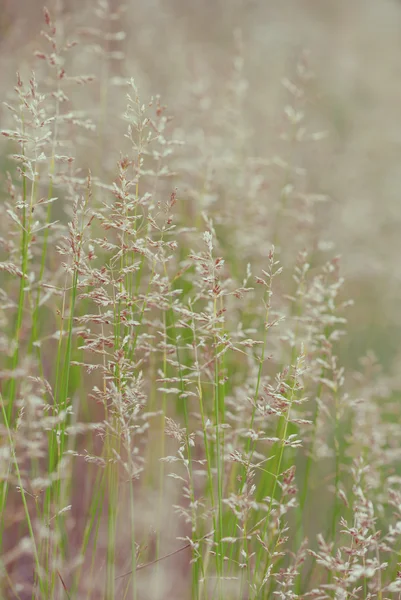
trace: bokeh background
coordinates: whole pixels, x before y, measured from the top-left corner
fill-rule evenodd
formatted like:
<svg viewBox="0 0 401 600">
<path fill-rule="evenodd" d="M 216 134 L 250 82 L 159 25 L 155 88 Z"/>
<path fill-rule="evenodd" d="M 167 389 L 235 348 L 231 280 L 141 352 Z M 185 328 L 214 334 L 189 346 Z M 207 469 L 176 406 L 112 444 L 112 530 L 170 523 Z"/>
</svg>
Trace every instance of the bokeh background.
<svg viewBox="0 0 401 600">
<path fill-rule="evenodd" d="M 315 192 L 330 197 L 319 217 L 320 237 L 333 244 L 333 252 L 342 256 L 342 268 L 346 281 L 346 293 L 355 300 L 355 306 L 348 311 L 349 332 L 342 356 L 354 366 L 359 356 L 372 348 L 387 371 L 397 362 L 400 329 L 399 300 L 401 290 L 400 235 L 401 218 L 400 189 L 401 130 L 400 111 L 401 83 L 401 4 L 393 0 L 322 1 L 318 0 L 201 0 L 130 0 L 120 22 L 110 24 L 117 32 L 123 24 L 128 37 L 117 45 L 126 55 L 124 61 L 114 60 L 116 75 L 135 77 L 143 98 L 159 93 L 175 119 L 178 133 L 182 130 L 190 140 L 193 151 L 218 153 L 218 144 L 209 144 L 229 107 L 228 93 L 235 58 L 240 55 L 243 62 L 241 77 L 245 83 L 233 128 L 225 134 L 225 146 L 239 147 L 251 155 L 269 159 L 280 153 L 280 131 L 286 98 L 280 81 L 291 74 L 302 52 L 306 50 L 314 78 L 306 109 L 308 120 L 315 130 L 328 132 L 317 148 L 306 145 L 299 156 Z M 2 0 L 0 19 L 0 98 L 5 100 L 15 81 L 15 71 L 25 64 L 27 70 L 33 67 L 32 52 L 38 48 L 43 19 L 41 0 L 20 1 Z M 91 25 L 95 16 L 96 2 L 66 1 L 61 4 L 50 1 L 48 8 L 62 11 L 64 26 L 72 32 Z M 93 72 L 93 55 L 78 46 L 74 56 L 76 71 Z M 79 102 L 93 114 L 99 110 L 100 99 L 97 94 L 86 90 Z M 124 109 L 124 94 L 109 95 L 109 110 Z M 114 164 L 119 149 L 111 144 L 105 163 Z M 269 205 L 268 195 L 259 194 L 259 203 Z"/>
<path fill-rule="evenodd" d="M 174 137 L 186 143 L 176 151 L 175 165 L 180 209 L 191 224 L 204 210 L 213 217 L 224 255 L 238 257 L 230 263 L 231 275 L 240 280 L 249 261 L 256 272 L 264 266 L 272 243 L 276 244 L 281 263 L 293 266 L 303 244 L 312 257 L 340 257 L 344 299 L 353 298 L 354 304 L 347 309 L 347 333 L 338 346 L 339 361 L 351 376 L 365 354 L 373 352 L 387 377 L 397 376 L 401 357 L 399 346 L 401 327 L 399 300 L 401 293 L 401 2 L 386 0 L 127 0 L 124 11 L 119 1 L 49 0 L 48 7 L 65 31 L 65 37 L 79 41 L 69 53 L 66 66 L 67 73 L 94 75 L 93 84 L 71 87 L 71 108 L 86 112 L 99 128 L 74 137 L 74 152 L 82 167 L 90 166 L 103 180 L 112 182 L 126 126 L 120 118 L 127 102 L 122 81 L 134 77 L 143 100 L 159 94 L 174 119 Z M 0 101 L 12 99 L 17 69 L 27 75 L 34 68 L 40 82 L 43 65 L 33 54 L 44 46 L 42 0 L 0 0 Z M 285 140 L 292 109 L 304 113 L 305 140 Z M 292 164 L 291 179 L 296 191 L 284 203 L 280 200 L 286 181 L 286 164 Z M 9 160 L 5 143 L 0 140 L 0 172 L 15 168 Z M 289 95 L 288 83 L 301 75 L 302 98 Z M 1 128 L 8 126 L 9 113 L 0 107 Z M 116 19 L 107 20 L 107 13 L 117 13 Z M 67 221 L 69 211 L 56 216 Z M 102 39 L 95 30 L 104 31 Z"/>
</svg>

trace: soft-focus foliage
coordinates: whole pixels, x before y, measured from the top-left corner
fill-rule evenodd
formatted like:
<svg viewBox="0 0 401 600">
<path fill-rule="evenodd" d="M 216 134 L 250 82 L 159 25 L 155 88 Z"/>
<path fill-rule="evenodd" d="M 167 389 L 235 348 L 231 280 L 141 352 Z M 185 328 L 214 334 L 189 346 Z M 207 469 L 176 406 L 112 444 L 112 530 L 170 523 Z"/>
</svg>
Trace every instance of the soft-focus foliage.
<svg viewBox="0 0 401 600">
<path fill-rule="evenodd" d="M 2 37 L 2 115 L 0 230 L 0 513 L 0 598 L 215 599 L 309 598 L 370 599 L 400 598 L 401 499 L 398 319 L 394 298 L 400 274 L 398 256 L 397 79 L 401 9 L 397 4 L 233 1 L 63 2 L 57 0 L 42 11 L 33 1 L 22 14 L 15 3 L 5 3 L 0 22 Z"/>
</svg>

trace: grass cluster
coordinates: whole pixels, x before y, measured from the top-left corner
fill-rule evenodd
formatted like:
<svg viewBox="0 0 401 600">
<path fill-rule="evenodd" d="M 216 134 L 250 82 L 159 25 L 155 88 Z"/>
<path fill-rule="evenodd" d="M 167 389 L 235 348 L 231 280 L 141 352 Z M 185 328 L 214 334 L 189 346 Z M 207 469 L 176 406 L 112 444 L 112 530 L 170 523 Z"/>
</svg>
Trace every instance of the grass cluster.
<svg viewBox="0 0 401 600">
<path fill-rule="evenodd" d="M 242 38 L 236 33 L 237 52 L 225 91 L 225 110 L 213 114 L 202 88 L 189 91 L 200 110 L 210 111 L 209 127 L 182 132 L 157 96 L 145 101 L 124 67 L 123 34 L 114 27 L 123 17 L 100 0 L 91 25 L 70 39 L 57 15 L 44 10 L 43 47 L 37 51 L 34 72 L 17 75 L 14 93 L 6 105 L 10 124 L 1 131 L 7 144 L 2 160 L 3 194 L 0 206 L 0 441 L 0 598 L 39 599 L 261 599 L 331 598 L 340 600 L 401 598 L 401 490 L 399 410 L 392 381 L 383 376 L 373 354 L 361 358 L 359 372 L 344 370 L 338 355 L 338 341 L 345 336 L 348 299 L 344 297 L 339 258 L 330 253 L 323 229 L 326 196 L 314 192 L 302 159 L 305 147 L 318 146 L 325 134 L 308 129 L 308 104 L 317 87 L 304 54 L 282 82 L 284 100 L 280 144 L 276 156 L 258 158 L 250 151 L 248 131 L 240 125 L 249 88 L 243 69 Z M 68 70 L 86 61 L 95 74 L 74 74 Z M 78 106 L 85 92 L 95 108 L 88 114 Z"/>
</svg>

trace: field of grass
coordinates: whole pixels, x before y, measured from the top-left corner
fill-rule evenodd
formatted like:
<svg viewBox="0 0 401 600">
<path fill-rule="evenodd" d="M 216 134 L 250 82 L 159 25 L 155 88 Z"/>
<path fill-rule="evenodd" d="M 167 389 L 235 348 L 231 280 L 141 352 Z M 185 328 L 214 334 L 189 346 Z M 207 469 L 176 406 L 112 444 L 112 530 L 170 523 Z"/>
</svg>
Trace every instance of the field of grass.
<svg viewBox="0 0 401 600">
<path fill-rule="evenodd" d="M 401 599 L 401 427 L 399 356 L 399 203 L 397 91 L 400 9 L 388 1 L 379 11 L 372 2 L 319 7 L 319 3 L 218 0 L 204 3 L 111 1 L 55 2 L 41 12 L 35 1 L 20 15 L 7 2 L 0 23 L 3 50 L 0 172 L 0 600 L 126 600 Z M 380 64 L 374 48 L 390 59 Z"/>
</svg>

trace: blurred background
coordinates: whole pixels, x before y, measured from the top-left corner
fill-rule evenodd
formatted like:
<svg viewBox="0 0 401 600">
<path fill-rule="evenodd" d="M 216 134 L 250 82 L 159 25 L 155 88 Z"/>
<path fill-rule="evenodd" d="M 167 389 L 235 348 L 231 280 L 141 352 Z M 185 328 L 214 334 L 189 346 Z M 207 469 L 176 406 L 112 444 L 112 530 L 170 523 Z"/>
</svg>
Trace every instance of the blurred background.
<svg viewBox="0 0 401 600">
<path fill-rule="evenodd" d="M 363 356 L 372 350 L 387 376 L 397 374 L 400 359 L 399 342 L 401 330 L 399 303 L 401 292 L 401 118 L 401 3 L 394 0 L 207 0 L 127 0 L 124 8 L 120 0 L 48 0 L 48 5 L 62 39 L 78 41 L 65 57 L 67 75 L 90 75 L 90 85 L 70 85 L 68 109 L 83 111 L 97 127 L 74 135 L 72 152 L 83 169 L 90 166 L 96 176 L 109 183 L 115 179 L 117 161 L 124 150 L 125 123 L 120 117 L 126 106 L 125 80 L 134 77 L 143 103 L 159 94 L 174 122 L 173 137 L 181 142 L 171 162 L 177 174 L 164 190 L 177 186 L 182 222 L 203 227 L 200 216 L 203 210 L 213 218 L 222 252 L 227 259 L 231 276 L 241 282 L 249 262 L 255 275 L 264 268 L 271 245 L 275 243 L 280 263 L 293 269 L 298 253 L 306 248 L 312 267 L 340 255 L 341 272 L 345 279 L 342 296 L 355 302 L 347 310 L 347 333 L 339 347 L 340 362 L 351 374 Z M 34 68 L 40 86 L 47 86 L 44 63 L 33 56 L 47 46 L 41 34 L 43 27 L 43 0 L 0 0 L 0 101 L 12 100 L 17 69 L 25 76 Z M 5 194 L 5 170 L 16 171 L 8 156 L 9 149 L 0 139 L 1 193 Z M 10 113 L 2 106 L 0 110 L 1 129 L 9 126 Z M 68 211 L 61 203 L 57 217 L 67 221 Z"/>
<path fill-rule="evenodd" d="M 322 1 L 318 0 L 167 0 L 130 0 L 120 21 L 110 22 L 111 30 L 118 31 L 122 24 L 128 36 L 117 45 L 125 54 L 125 61 L 114 60 L 112 66 L 116 74 L 136 78 L 143 99 L 158 93 L 174 117 L 178 135 L 184 132 L 192 152 L 210 156 L 222 153 L 216 137 L 229 110 L 229 93 L 235 92 L 240 101 L 237 112 L 231 115 L 231 129 L 220 133 L 226 147 L 238 148 L 250 155 L 270 160 L 279 153 L 283 111 L 286 101 L 281 79 L 290 77 L 303 51 L 308 51 L 308 64 L 314 75 L 307 99 L 305 112 L 313 130 L 325 132 L 326 136 L 316 147 L 306 143 L 298 157 L 301 166 L 307 170 L 309 183 L 315 193 L 327 195 L 329 199 L 319 213 L 320 238 L 333 246 L 331 252 L 342 256 L 342 271 L 346 278 L 346 294 L 357 302 L 348 312 L 350 335 L 343 350 L 345 359 L 353 364 L 368 349 L 374 350 L 385 369 L 390 369 L 396 357 L 400 330 L 399 301 L 401 286 L 400 187 L 401 132 L 400 109 L 401 87 L 401 4 L 393 0 Z M 27 70 L 34 66 L 32 54 L 42 42 L 39 36 L 43 21 L 41 0 L 24 1 L 1 0 L 0 37 L 1 100 L 5 100 L 15 80 L 15 71 L 25 64 Z M 62 11 L 64 26 L 73 33 L 94 23 L 97 5 L 96 1 L 66 0 L 62 3 L 49 1 L 49 9 Z M 93 59 L 79 45 L 74 55 L 74 71 L 93 71 Z M 79 102 L 94 115 L 99 108 L 100 98 L 86 91 Z M 123 110 L 125 98 L 122 93 L 119 98 L 109 95 L 109 108 Z M 111 144 L 107 161 L 113 166 L 119 150 Z M 258 193 L 258 203 L 268 205 L 268 194 Z M 239 56 L 241 60 L 237 80 L 233 77 Z M 110 1 L 109 10 L 118 9 L 119 3 Z M 180 192 L 187 194 L 181 179 Z"/>
</svg>

